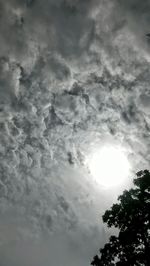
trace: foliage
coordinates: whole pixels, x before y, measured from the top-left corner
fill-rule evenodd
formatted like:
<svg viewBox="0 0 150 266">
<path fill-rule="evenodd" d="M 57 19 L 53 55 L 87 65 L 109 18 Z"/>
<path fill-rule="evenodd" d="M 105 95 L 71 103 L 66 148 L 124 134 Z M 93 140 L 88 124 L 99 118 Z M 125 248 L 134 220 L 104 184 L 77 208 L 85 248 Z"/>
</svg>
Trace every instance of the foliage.
<svg viewBox="0 0 150 266">
<path fill-rule="evenodd" d="M 100 249 L 100 256 L 96 255 L 90 265 L 97 266 L 137 266 L 142 266 L 140 265 L 150 266 L 150 172 L 147 170 L 137 172 L 137 176 L 134 180 L 135 187 L 129 190 L 125 190 L 122 195 L 118 197 L 119 202 L 113 205 L 110 210 L 107 210 L 103 216 L 103 221 L 110 227 L 114 226 L 119 229 L 118 237 L 114 235 L 110 237 L 109 242 L 105 244 L 104 248 Z"/>
</svg>

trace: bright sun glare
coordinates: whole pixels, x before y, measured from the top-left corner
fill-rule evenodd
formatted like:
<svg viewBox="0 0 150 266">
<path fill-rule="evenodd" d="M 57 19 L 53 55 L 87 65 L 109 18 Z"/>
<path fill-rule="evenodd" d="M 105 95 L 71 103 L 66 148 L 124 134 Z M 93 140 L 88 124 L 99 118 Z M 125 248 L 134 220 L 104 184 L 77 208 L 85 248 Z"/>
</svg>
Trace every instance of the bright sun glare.
<svg viewBox="0 0 150 266">
<path fill-rule="evenodd" d="M 95 152 L 89 161 L 88 166 L 89 164 L 89 169 L 92 175 L 97 182 L 101 185 L 106 188 L 109 188 L 117 186 L 124 182 L 127 178 L 129 174 L 130 170 L 130 165 L 128 160 L 127 157 L 122 149 L 117 147 L 104 147 L 99 150 L 99 151 Z"/>
</svg>

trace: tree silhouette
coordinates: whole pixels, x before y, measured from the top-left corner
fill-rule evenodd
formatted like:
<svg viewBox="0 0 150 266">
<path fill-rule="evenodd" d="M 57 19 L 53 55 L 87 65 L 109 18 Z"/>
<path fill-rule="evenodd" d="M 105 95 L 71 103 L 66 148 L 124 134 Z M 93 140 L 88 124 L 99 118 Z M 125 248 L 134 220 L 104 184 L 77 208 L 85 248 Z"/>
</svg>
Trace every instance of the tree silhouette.
<svg viewBox="0 0 150 266">
<path fill-rule="evenodd" d="M 119 203 L 113 205 L 110 210 L 107 210 L 102 217 L 104 222 L 107 223 L 108 228 L 113 226 L 119 229 L 118 236 L 112 235 L 109 240 L 109 242 L 105 244 L 104 248 L 100 249 L 100 256 L 96 255 L 90 265 L 97 266 L 137 266 L 150 266 L 150 173 L 148 170 L 144 170 L 137 173 L 137 177 L 133 180 L 135 187 L 129 190 L 125 190 L 122 195 L 118 197 Z"/>
</svg>

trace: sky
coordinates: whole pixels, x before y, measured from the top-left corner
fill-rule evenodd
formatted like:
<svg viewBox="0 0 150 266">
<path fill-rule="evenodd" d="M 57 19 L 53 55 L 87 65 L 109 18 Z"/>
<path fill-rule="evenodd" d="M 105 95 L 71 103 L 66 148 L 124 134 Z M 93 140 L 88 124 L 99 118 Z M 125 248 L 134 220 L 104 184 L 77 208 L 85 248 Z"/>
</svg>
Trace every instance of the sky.
<svg viewBox="0 0 150 266">
<path fill-rule="evenodd" d="M 98 185 L 92 176 L 86 163 L 92 151 L 106 145 L 119 145 L 124 148 L 132 169 L 128 182 L 129 184 L 135 172 L 149 167 L 150 159 L 150 48 L 150 40 L 146 35 L 150 30 L 150 1 L 130 0 L 23 0 L 0 0 L 0 159 L 0 266 L 88 266 L 92 258 L 108 239 L 109 233 L 102 222 L 102 215 L 106 209 L 110 207 L 117 197 L 128 184 L 124 184 L 120 187 L 107 190 Z"/>
</svg>

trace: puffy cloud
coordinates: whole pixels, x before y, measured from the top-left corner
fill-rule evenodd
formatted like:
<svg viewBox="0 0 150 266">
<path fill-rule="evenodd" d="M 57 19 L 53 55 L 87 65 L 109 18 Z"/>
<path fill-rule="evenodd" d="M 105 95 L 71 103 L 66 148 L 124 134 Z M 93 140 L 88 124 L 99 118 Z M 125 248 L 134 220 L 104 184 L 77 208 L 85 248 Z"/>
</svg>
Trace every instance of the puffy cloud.
<svg viewBox="0 0 150 266">
<path fill-rule="evenodd" d="M 93 148 L 100 146 L 103 142 L 118 143 L 126 148 L 134 171 L 149 166 L 149 126 L 150 122 L 149 103 L 149 60 L 147 40 L 142 37 L 141 32 L 143 25 L 147 25 L 148 12 L 144 4 L 137 1 L 124 2 L 98 1 L 75 1 L 31 0 L 25 1 L 13 0 L 5 2 L 0 0 L 1 8 L 0 39 L 1 45 L 0 56 L 0 187 L 0 195 L 1 199 L 0 208 L 1 218 L 0 229 L 1 235 L 0 258 L 4 265 L 41 265 L 86 265 L 98 247 L 104 243 L 104 231 L 99 220 L 100 216 L 116 197 L 96 186 L 85 165 L 85 160 Z M 140 30 L 134 25 L 139 16 L 142 20 Z M 137 4 L 135 11 L 131 7 L 131 2 Z M 34 260 L 31 253 L 36 254 Z M 145 5 L 150 5 L 146 0 Z"/>
</svg>

